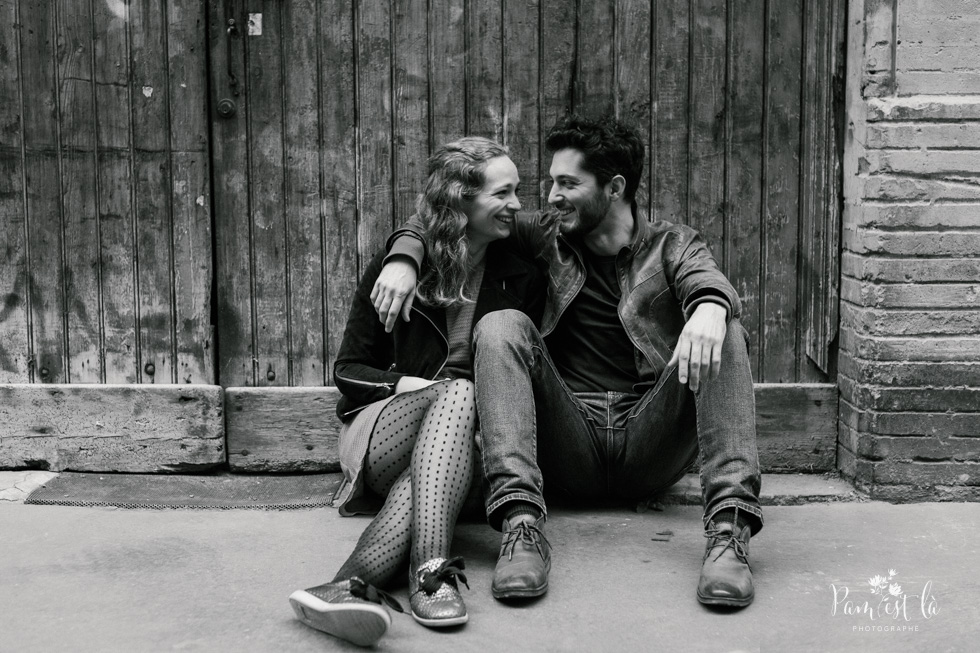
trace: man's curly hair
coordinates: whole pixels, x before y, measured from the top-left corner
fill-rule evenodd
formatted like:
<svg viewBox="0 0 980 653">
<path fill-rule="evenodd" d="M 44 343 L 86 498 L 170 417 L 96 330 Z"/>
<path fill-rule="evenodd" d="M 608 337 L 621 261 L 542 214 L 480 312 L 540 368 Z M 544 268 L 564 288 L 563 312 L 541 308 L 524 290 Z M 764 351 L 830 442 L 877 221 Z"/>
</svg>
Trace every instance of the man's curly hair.
<svg viewBox="0 0 980 653">
<path fill-rule="evenodd" d="M 638 131 L 627 122 L 614 118 L 591 118 L 573 114 L 560 119 L 547 133 L 545 143 L 547 150 L 552 153 L 565 149 L 574 149 L 583 153 L 583 168 L 597 177 L 598 182 L 602 187 L 617 175 L 622 175 L 626 181 L 624 196 L 627 201 L 633 201 L 642 177 L 645 147 Z"/>
</svg>

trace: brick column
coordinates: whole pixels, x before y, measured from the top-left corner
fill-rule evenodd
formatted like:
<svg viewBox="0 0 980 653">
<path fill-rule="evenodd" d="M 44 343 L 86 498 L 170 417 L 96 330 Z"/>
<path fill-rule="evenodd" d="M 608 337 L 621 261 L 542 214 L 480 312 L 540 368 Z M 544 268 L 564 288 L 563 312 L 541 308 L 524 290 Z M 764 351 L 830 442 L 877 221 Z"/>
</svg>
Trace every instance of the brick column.
<svg viewBox="0 0 980 653">
<path fill-rule="evenodd" d="M 844 160 L 844 212 L 841 292 L 840 401 L 838 465 L 843 474 L 873 497 L 888 500 L 980 500 L 980 5 L 974 0 L 851 0 L 848 27 L 847 125 Z"/>
</svg>

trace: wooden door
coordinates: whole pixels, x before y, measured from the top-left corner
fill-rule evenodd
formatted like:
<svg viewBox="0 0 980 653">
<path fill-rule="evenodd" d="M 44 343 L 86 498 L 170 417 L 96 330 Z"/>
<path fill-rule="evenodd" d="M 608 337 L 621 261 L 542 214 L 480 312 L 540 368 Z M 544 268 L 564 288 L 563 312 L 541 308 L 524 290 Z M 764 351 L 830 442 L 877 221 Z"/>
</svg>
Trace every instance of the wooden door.
<svg viewBox="0 0 980 653">
<path fill-rule="evenodd" d="M 139 2 L 101 2 L 0 0 L 0 383 L 215 383 L 211 325 L 212 261 L 204 9 L 197 0 L 147 0 Z"/>
<path fill-rule="evenodd" d="M 383 0 L 375 3 L 352 0 L 208 0 L 213 135 L 219 378 L 223 385 L 327 385 L 357 275 L 396 223 L 409 216 L 421 185 L 425 158 L 436 144 L 466 134 L 487 135 L 508 145 L 521 173 L 524 206 L 541 206 L 539 187 L 550 162 L 542 144 L 544 131 L 565 112 L 614 113 L 635 123 L 648 141 L 648 163 L 640 194 L 655 218 L 690 224 L 701 231 L 744 300 L 744 322 L 751 335 L 753 374 L 759 383 L 833 382 L 837 316 L 839 195 L 838 90 L 842 45 L 843 0 L 668 0 L 600 0 L 578 3 L 555 0 Z"/>
</svg>

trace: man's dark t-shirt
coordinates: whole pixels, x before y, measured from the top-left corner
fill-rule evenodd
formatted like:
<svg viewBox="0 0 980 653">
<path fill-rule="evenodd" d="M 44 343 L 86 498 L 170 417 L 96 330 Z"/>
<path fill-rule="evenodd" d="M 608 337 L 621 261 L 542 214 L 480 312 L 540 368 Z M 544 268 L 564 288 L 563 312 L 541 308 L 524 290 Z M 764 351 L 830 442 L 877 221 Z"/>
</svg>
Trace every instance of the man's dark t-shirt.
<svg viewBox="0 0 980 653">
<path fill-rule="evenodd" d="M 611 391 L 631 393 L 639 379 L 635 362 L 634 347 L 620 321 L 617 310 L 621 293 L 616 267 L 616 256 L 598 256 L 583 248 L 586 277 L 583 288 L 564 312 L 555 329 L 546 340 L 549 352 L 563 380 L 573 392 L 596 392 Z"/>
</svg>

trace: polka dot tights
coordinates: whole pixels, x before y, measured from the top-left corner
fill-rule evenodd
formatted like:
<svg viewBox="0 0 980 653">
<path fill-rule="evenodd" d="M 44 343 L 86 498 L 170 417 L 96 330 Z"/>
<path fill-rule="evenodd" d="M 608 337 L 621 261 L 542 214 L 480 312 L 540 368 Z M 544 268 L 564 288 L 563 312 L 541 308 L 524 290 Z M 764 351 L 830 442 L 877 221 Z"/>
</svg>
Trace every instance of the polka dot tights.
<svg viewBox="0 0 980 653">
<path fill-rule="evenodd" d="M 441 557 L 448 558 L 454 527 L 472 480 L 474 464 L 474 437 L 476 425 L 475 393 L 473 383 L 467 380 L 458 379 L 438 383 L 416 391 L 399 395 L 387 405 L 379 417 L 371 436 L 364 473 L 366 485 L 375 492 L 387 497 L 381 510 L 360 537 L 354 551 L 338 572 L 335 581 L 355 575 L 376 586 L 385 586 L 400 574 L 410 559 L 413 568 L 430 559 Z"/>
</svg>

